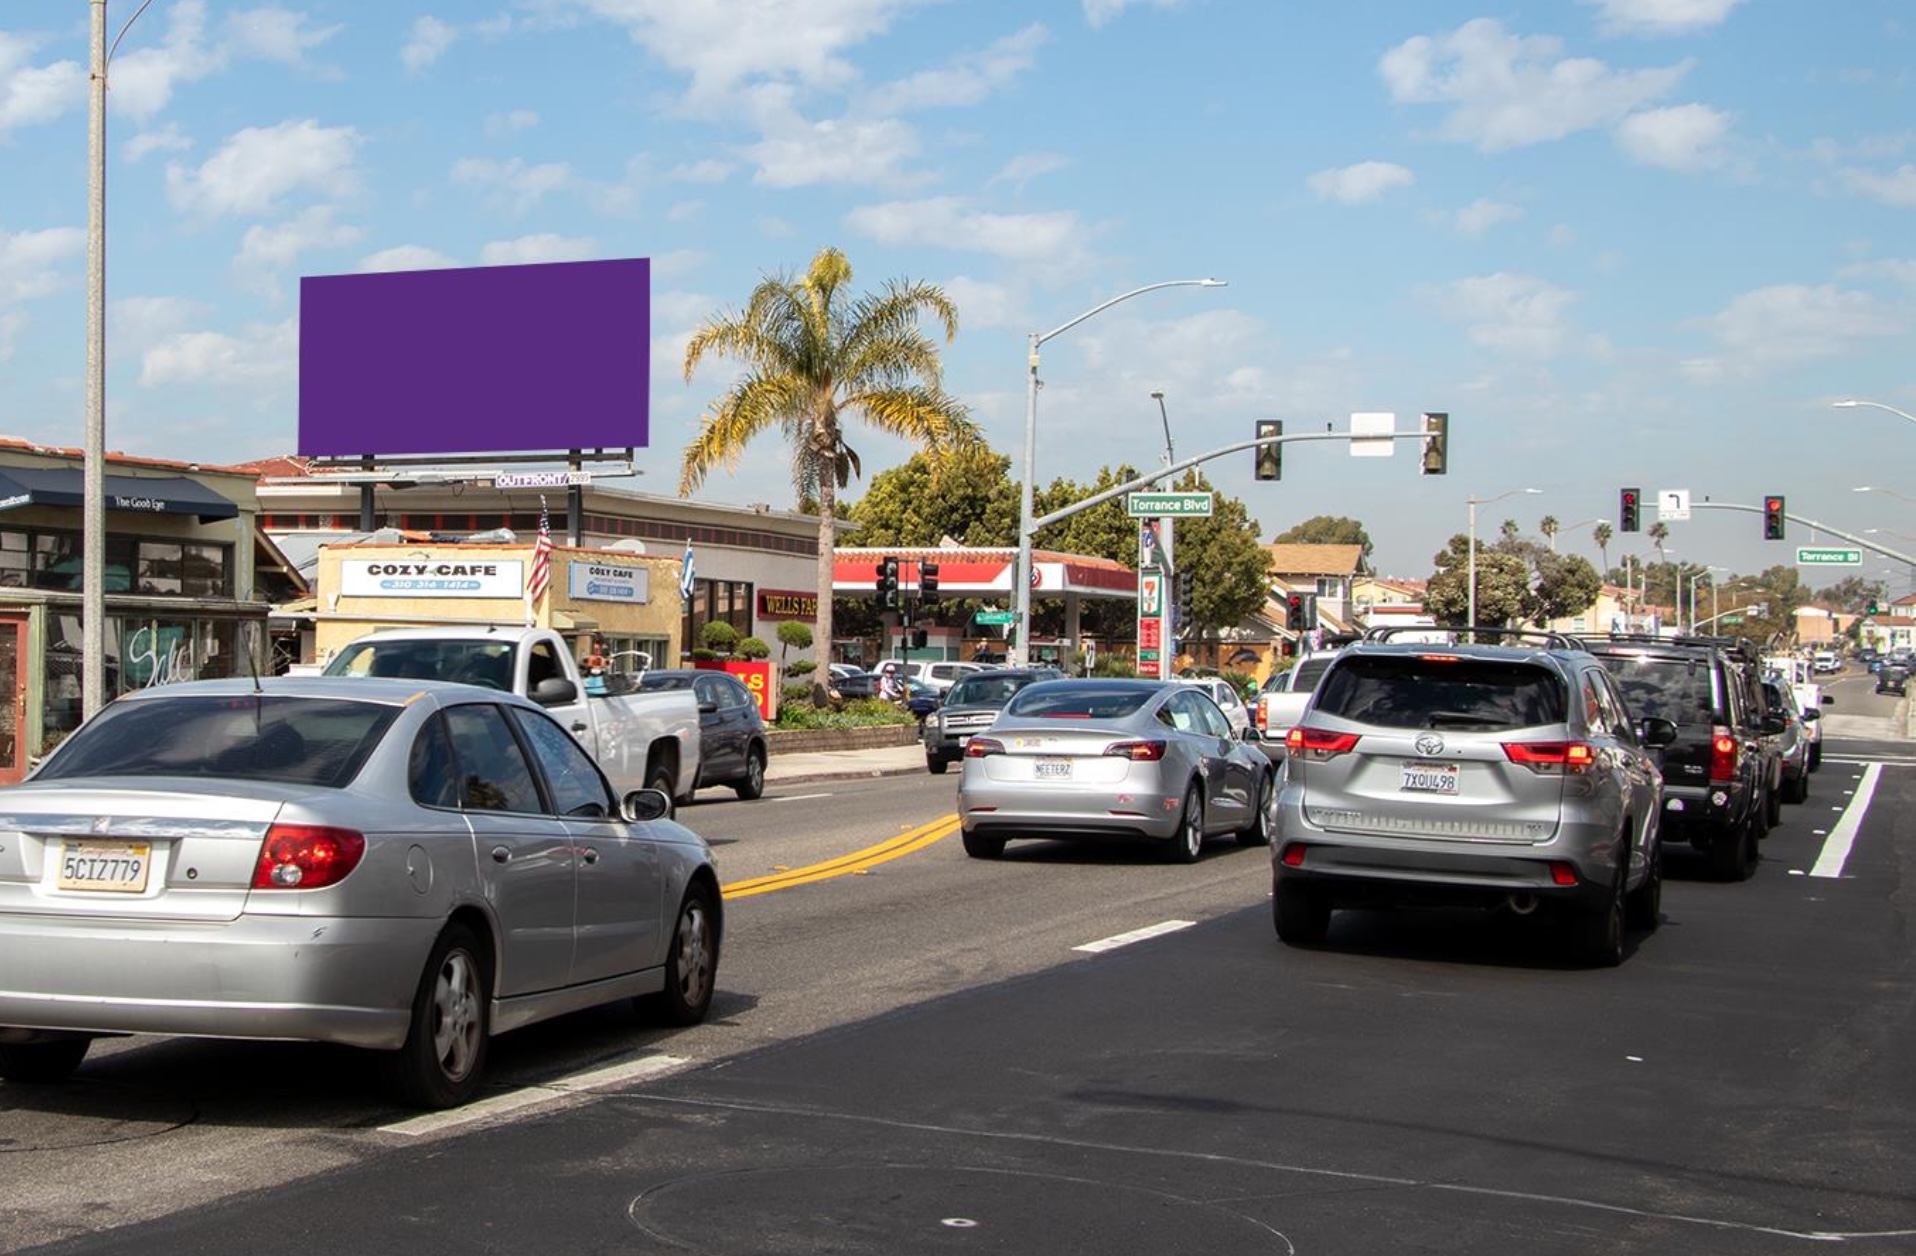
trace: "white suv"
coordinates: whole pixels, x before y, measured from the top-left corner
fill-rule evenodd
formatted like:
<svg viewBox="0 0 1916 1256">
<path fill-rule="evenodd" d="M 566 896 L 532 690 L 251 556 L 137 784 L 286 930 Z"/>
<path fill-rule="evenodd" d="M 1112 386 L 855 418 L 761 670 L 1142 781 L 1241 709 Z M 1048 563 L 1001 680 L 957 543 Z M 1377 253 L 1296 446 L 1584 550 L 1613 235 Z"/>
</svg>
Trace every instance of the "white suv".
<svg viewBox="0 0 1916 1256">
<path fill-rule="evenodd" d="M 903 660 L 892 660 L 903 669 L 908 677 L 929 685 L 941 694 L 949 690 L 952 685 L 964 677 L 986 669 L 983 665 L 976 663 L 940 660 L 913 660 L 906 664 Z"/>
</svg>

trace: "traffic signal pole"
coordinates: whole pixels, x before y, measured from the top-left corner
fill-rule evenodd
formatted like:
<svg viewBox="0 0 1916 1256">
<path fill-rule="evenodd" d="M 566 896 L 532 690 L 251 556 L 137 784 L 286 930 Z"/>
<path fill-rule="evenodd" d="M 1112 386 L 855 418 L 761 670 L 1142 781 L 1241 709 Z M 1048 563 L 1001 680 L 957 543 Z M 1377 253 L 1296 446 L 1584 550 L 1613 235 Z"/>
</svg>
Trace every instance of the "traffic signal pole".
<svg viewBox="0 0 1916 1256">
<path fill-rule="evenodd" d="M 1785 512 L 1785 518 L 1791 522 L 1831 535 L 1850 544 L 1904 564 L 1916 565 L 1916 558 L 1861 536 L 1855 535 L 1816 520 Z M 1691 501 L 1690 510 L 1709 510 L 1718 509 L 1763 515 L 1767 512 L 1762 505 L 1753 505 Z"/>
</svg>

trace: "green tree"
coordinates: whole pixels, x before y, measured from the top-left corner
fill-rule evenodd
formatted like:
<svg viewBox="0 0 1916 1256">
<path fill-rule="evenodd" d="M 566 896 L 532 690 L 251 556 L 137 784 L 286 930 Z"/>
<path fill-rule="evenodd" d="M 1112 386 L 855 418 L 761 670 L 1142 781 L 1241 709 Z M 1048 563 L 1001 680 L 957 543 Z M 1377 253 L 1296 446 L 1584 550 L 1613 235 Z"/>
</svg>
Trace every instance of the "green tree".
<svg viewBox="0 0 1916 1256">
<path fill-rule="evenodd" d="M 979 443 L 938 456 L 917 453 L 901 465 L 875 473 L 864 496 L 844 509 L 844 519 L 857 525 L 857 542 L 863 546 L 934 547 L 947 535 L 968 546 L 1015 546 L 1020 490 L 1009 474 L 1010 459 Z"/>
<path fill-rule="evenodd" d="M 1815 601 L 1848 612 L 1858 614 L 1865 612 L 1870 604 L 1886 605 L 1889 599 L 1886 583 L 1880 580 L 1867 580 L 1859 576 L 1850 576 L 1833 585 L 1817 591 L 1814 596 Z"/>
<path fill-rule="evenodd" d="M 1560 521 L 1552 514 L 1546 514 L 1539 522 L 1539 531 L 1553 552 L 1556 548 L 1556 539 L 1561 529 Z"/>
<path fill-rule="evenodd" d="M 1593 530 L 1593 540 L 1599 550 L 1601 567 L 1606 570 L 1609 566 L 1607 558 L 1607 548 L 1614 535 L 1614 531 L 1608 522 L 1599 522 Z"/>
<path fill-rule="evenodd" d="M 726 356 L 744 364 L 745 370 L 709 408 L 683 454 L 679 492 L 684 497 L 699 488 L 715 467 L 733 468 L 753 439 L 776 427 L 791 445 L 793 487 L 798 501 L 816 501 L 819 520 L 817 583 L 819 637 L 828 644 L 833 640 L 832 592 L 838 493 L 862 472 L 858 456 L 846 439 L 845 418 L 855 415 L 881 431 L 936 452 L 977 443 L 977 429 L 964 405 L 943 391 L 940 351 L 919 325 L 925 315 L 942 327 L 947 344 L 956 337 L 957 308 L 937 285 L 897 280 L 875 294 L 851 295 L 852 268 L 842 252 L 828 247 L 817 252 L 804 276 L 762 280 L 740 312 L 718 314 L 695 330 L 685 350 L 683 373 L 688 384 L 707 355 Z M 830 700 L 822 677 L 813 689 L 814 703 L 823 706 Z"/>
<path fill-rule="evenodd" d="M 1368 560 L 1372 550 L 1372 542 L 1360 521 L 1342 516 L 1319 515 L 1306 520 L 1287 529 L 1274 538 L 1274 543 L 1361 544 L 1364 558 Z"/>
<path fill-rule="evenodd" d="M 1138 521 L 1128 515 L 1123 495 L 1040 529 L 1034 538 L 1034 548 L 1112 559 L 1136 569 L 1139 531 Z M 1034 517 L 1041 517 L 1136 478 L 1141 474 L 1127 463 L 1114 469 L 1102 466 L 1095 481 L 1087 486 L 1059 478 L 1034 493 Z"/>
<path fill-rule="evenodd" d="M 1665 552 L 1665 545 L 1671 534 L 1666 524 L 1660 520 L 1650 525 L 1646 532 L 1647 537 L 1658 554 L 1660 561 L 1668 561 Z"/>
<path fill-rule="evenodd" d="M 1487 627 L 1505 624 L 1526 614 L 1530 591 L 1528 567 L 1520 555 L 1479 543 L 1476 564 L 1476 585 L 1477 623 Z M 1446 626 L 1465 626 L 1469 617 L 1469 545 L 1467 534 L 1455 534 L 1434 560 L 1437 569 L 1426 583 L 1426 605 L 1433 617 Z"/>
<path fill-rule="evenodd" d="M 803 650 L 812 647 L 814 635 L 809 625 L 797 620 L 780 621 L 776 630 L 776 635 L 781 646 L 780 659 L 785 659 L 791 649 Z"/>
</svg>

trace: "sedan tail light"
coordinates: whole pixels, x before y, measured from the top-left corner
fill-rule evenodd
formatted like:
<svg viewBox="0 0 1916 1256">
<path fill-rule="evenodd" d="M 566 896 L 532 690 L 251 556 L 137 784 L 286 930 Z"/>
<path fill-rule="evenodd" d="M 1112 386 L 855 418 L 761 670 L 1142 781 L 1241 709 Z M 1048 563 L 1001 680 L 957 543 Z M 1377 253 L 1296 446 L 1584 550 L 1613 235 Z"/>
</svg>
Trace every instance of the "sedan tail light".
<svg viewBox="0 0 1916 1256">
<path fill-rule="evenodd" d="M 286 824 L 274 824 L 266 833 L 252 883 L 254 889 L 314 889 L 332 885 L 344 879 L 359 863 L 365 851 L 365 839 L 359 832 L 336 827 Z"/>
<path fill-rule="evenodd" d="M 1136 761 L 1162 761 L 1166 750 L 1166 742 L 1159 740 L 1139 740 L 1113 743 L 1107 747 L 1103 753 L 1107 757 L 1120 757 Z"/>
<path fill-rule="evenodd" d="M 1596 751 L 1590 744 L 1576 742 L 1547 742 L 1515 743 L 1502 744 L 1506 757 L 1513 763 L 1523 766 L 1540 775 L 1575 774 L 1585 772 L 1595 764 Z"/>
<path fill-rule="evenodd" d="M 982 758 L 989 755 L 1006 753 L 1002 742 L 992 738 L 977 736 L 973 736 L 966 744 L 964 754 L 966 758 Z"/>
<path fill-rule="evenodd" d="M 1730 783 L 1736 778 L 1740 753 L 1740 743 L 1727 726 L 1715 726 L 1712 731 L 1710 777 L 1712 783 Z"/>
<path fill-rule="evenodd" d="M 1342 733 L 1300 725 L 1294 726 L 1287 732 L 1285 742 L 1289 754 L 1314 761 L 1326 760 L 1351 751 L 1358 745 L 1360 739 L 1358 734 Z"/>
</svg>

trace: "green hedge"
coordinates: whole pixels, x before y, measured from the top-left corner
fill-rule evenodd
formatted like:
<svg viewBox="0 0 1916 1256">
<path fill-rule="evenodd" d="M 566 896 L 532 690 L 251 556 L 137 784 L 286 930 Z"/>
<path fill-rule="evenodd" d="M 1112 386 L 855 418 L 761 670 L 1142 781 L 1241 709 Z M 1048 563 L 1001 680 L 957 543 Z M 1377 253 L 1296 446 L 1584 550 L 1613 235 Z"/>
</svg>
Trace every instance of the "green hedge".
<svg viewBox="0 0 1916 1256">
<path fill-rule="evenodd" d="M 846 728 L 913 724 L 917 721 L 906 709 L 880 699 L 860 699 L 847 702 L 838 707 L 821 709 L 813 706 L 807 701 L 787 702 L 782 705 L 774 727 L 788 729 Z"/>
</svg>

